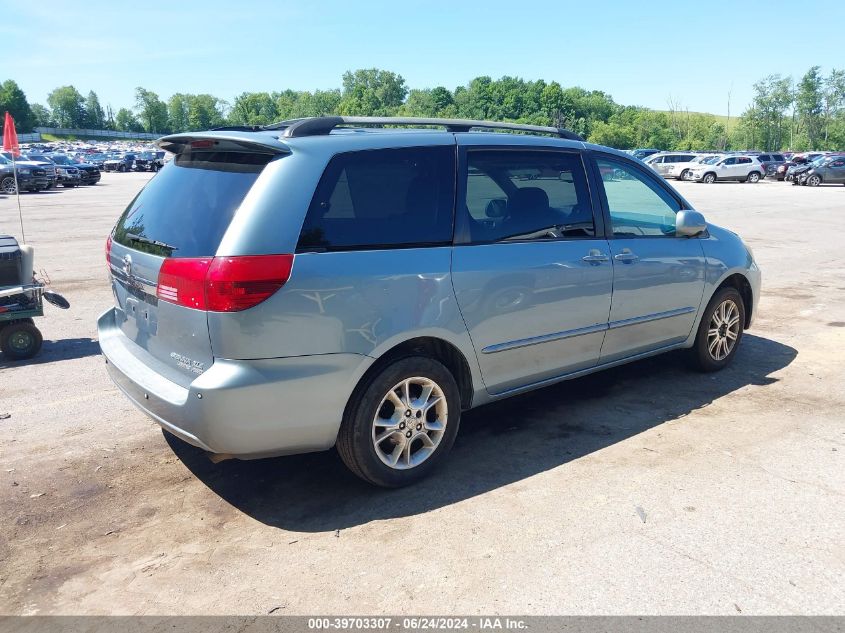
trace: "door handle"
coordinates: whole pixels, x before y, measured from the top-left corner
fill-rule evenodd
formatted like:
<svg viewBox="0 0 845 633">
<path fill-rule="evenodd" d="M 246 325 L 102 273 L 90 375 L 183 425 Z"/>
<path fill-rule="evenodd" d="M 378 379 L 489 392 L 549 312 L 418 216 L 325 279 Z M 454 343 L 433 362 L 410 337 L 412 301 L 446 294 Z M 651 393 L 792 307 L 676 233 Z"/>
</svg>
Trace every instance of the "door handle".
<svg viewBox="0 0 845 633">
<path fill-rule="evenodd" d="M 597 263 L 608 261 L 609 257 L 605 254 L 601 252 L 597 249 L 591 249 L 588 254 L 581 259 L 584 261 L 593 264 L 599 264 Z"/>
<path fill-rule="evenodd" d="M 639 257 L 632 252 L 628 248 L 624 248 L 620 253 L 614 256 L 614 260 L 625 263 L 632 263 L 638 261 Z"/>
</svg>

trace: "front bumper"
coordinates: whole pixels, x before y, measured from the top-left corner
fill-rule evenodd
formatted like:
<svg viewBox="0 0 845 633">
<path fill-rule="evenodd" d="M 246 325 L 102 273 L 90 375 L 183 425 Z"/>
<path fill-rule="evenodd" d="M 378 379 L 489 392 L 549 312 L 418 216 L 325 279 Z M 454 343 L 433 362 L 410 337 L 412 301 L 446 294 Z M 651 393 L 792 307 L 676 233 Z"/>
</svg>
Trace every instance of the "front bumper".
<svg viewBox="0 0 845 633">
<path fill-rule="evenodd" d="M 25 174 L 17 173 L 18 186 L 21 191 L 33 191 L 46 189 L 48 185 L 48 180 L 46 175 L 39 175 Z"/>
<path fill-rule="evenodd" d="M 245 458 L 252 458 L 326 450 L 334 445 L 345 406 L 357 382 L 374 359 L 359 354 L 331 354 L 269 359 L 245 360 L 216 359 L 206 371 L 191 381 L 175 382 L 167 377 L 174 372 L 125 336 L 116 323 L 114 308 L 102 314 L 98 321 L 99 342 L 112 380 L 135 405 L 164 428 L 184 441 L 210 452 Z"/>
<path fill-rule="evenodd" d="M 81 184 L 95 184 L 99 182 L 101 178 L 101 175 L 99 171 L 88 171 L 82 170 L 80 172 Z"/>
</svg>

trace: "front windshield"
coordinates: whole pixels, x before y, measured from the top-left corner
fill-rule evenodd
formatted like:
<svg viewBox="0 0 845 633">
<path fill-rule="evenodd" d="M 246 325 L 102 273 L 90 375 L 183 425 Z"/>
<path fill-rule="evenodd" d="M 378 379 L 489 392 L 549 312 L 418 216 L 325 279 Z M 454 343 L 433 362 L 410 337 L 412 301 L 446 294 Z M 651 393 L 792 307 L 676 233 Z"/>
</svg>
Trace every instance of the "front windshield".
<svg viewBox="0 0 845 633">
<path fill-rule="evenodd" d="M 708 157 L 701 159 L 701 163 L 704 164 L 708 165 L 712 165 L 718 162 L 720 158 L 719 156 L 710 156 L 712 157 Z"/>
<path fill-rule="evenodd" d="M 51 158 L 54 163 L 62 165 L 69 165 L 73 163 L 67 156 L 63 155 L 53 155 Z"/>
</svg>

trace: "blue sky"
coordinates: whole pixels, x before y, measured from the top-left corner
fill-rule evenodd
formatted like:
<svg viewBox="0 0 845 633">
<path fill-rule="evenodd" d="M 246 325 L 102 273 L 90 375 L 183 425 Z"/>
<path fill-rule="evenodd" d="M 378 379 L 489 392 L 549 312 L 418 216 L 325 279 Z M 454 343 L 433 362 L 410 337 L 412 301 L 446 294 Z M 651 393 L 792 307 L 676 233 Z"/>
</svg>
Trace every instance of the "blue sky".
<svg viewBox="0 0 845 633">
<path fill-rule="evenodd" d="M 817 0 L 812 20 L 795 3 L 772 0 L 686 2 L 601 0 L 593 1 L 478 2 L 398 0 L 391 2 L 225 0 L 144 2 L 116 0 L 75 3 L 31 2 L 24 0 L 5 13 L 0 30 L 0 80 L 15 78 L 31 101 L 44 103 L 51 88 L 72 83 L 84 94 L 94 88 L 103 103 L 117 108 L 134 104 L 134 88 L 140 84 L 166 98 L 174 92 L 209 93 L 231 101 L 239 92 L 339 87 L 344 70 L 377 67 L 400 73 L 411 87 L 458 86 L 479 75 L 511 75 L 606 91 L 619 103 L 666 109 L 669 97 L 691 110 L 727 114 L 728 91 L 732 90 L 731 114 L 738 114 L 751 99 L 751 85 L 765 75 L 777 73 L 798 78 L 812 65 L 845 68 L 845 1 Z"/>
</svg>

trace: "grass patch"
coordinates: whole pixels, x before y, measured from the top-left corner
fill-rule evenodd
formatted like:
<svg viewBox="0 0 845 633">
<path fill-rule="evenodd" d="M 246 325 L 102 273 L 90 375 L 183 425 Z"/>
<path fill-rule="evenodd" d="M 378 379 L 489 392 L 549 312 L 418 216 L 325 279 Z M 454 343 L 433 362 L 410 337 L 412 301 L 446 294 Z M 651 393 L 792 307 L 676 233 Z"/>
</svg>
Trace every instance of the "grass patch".
<svg viewBox="0 0 845 633">
<path fill-rule="evenodd" d="M 690 111 L 688 115 L 698 115 L 712 117 L 714 118 L 716 122 L 721 124 L 727 128 L 729 124 L 732 129 L 739 123 L 741 116 L 734 116 L 718 115 L 702 112 L 696 112 Z M 685 111 L 676 111 L 676 116 L 683 118 L 688 113 Z M 671 112 L 667 110 L 660 110 L 656 111 L 671 117 Z"/>
</svg>

